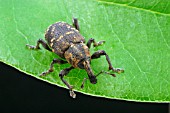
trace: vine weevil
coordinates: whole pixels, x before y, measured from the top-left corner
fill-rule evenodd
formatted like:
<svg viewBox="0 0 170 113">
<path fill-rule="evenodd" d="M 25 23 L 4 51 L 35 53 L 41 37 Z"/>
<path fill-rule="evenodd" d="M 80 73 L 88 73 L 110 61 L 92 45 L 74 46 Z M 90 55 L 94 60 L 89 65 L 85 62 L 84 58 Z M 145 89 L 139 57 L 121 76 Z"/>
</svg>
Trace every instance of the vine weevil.
<svg viewBox="0 0 170 113">
<path fill-rule="evenodd" d="M 77 18 L 73 18 L 73 26 L 70 25 L 64 22 L 57 22 L 49 26 L 45 33 L 45 38 L 47 42 L 47 44 L 44 40 L 40 39 L 37 41 L 37 45 L 36 46 L 28 45 L 29 44 L 25 45 L 31 49 L 40 49 L 39 45 L 41 44 L 44 48 L 55 53 L 62 58 L 67 60 L 58 59 L 54 59 L 51 64 L 49 70 L 46 70 L 48 71 L 42 73 L 41 76 L 43 76 L 53 72 L 53 65 L 56 63 L 61 64 L 70 63 L 72 67 L 66 68 L 60 71 L 59 76 L 64 84 L 67 86 L 70 92 L 70 96 L 74 98 L 76 97 L 76 95 L 73 90 L 73 88 L 64 78 L 70 71 L 71 70 L 75 68 L 85 69 L 88 75 L 88 78 L 85 78 L 82 83 L 81 88 L 83 88 L 85 80 L 89 79 L 92 84 L 96 84 L 97 83 L 97 79 L 96 78 L 99 74 L 104 73 L 114 76 L 116 75 L 108 72 L 102 71 L 96 75 L 95 76 L 90 66 L 91 60 L 94 59 L 98 58 L 103 55 L 105 56 L 107 61 L 109 65 L 109 70 L 111 70 L 114 72 L 119 73 L 124 72 L 124 70 L 119 68 L 113 68 L 109 57 L 104 50 L 99 50 L 91 55 L 89 50 L 91 46 L 92 42 L 94 47 L 98 46 L 104 43 L 105 41 L 96 42 L 95 39 L 91 38 L 88 40 L 87 44 L 85 44 L 85 40 L 83 36 L 79 33 L 79 26 Z"/>
</svg>

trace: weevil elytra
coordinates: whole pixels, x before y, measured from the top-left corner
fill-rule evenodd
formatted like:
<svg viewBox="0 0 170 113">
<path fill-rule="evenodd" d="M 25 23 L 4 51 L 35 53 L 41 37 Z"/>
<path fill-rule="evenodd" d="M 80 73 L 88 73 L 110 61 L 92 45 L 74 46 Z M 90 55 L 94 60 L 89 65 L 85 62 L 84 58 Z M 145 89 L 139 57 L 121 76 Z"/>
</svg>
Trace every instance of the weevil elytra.
<svg viewBox="0 0 170 113">
<path fill-rule="evenodd" d="M 85 69 L 87 73 L 88 77 L 83 80 L 81 88 L 82 87 L 83 89 L 85 80 L 89 79 L 92 84 L 96 84 L 97 83 L 97 79 L 96 77 L 102 73 L 105 73 L 114 76 L 116 75 L 108 72 L 102 71 L 96 75 L 95 76 L 90 66 L 91 60 L 98 58 L 103 55 L 105 56 L 109 66 L 109 70 L 112 70 L 113 72 L 120 73 L 124 72 L 124 70 L 120 68 L 113 68 L 109 57 L 104 50 L 99 50 L 91 55 L 89 50 L 91 46 L 92 42 L 94 47 L 101 45 L 106 41 L 102 41 L 96 42 L 95 39 L 91 38 L 88 40 L 87 44 L 85 44 L 85 40 L 83 36 L 79 33 L 79 26 L 77 18 L 73 18 L 73 26 L 68 24 L 69 23 L 61 22 L 57 22 L 49 26 L 45 33 L 45 38 L 47 42 L 47 44 L 43 39 L 39 39 L 36 46 L 28 45 L 29 44 L 25 45 L 31 49 L 40 49 L 39 45 L 41 44 L 44 48 L 50 51 L 55 53 L 62 58 L 67 60 L 57 59 L 53 59 L 52 63 L 50 64 L 50 68 L 45 72 L 44 72 L 40 75 L 43 76 L 53 72 L 53 68 L 54 64 L 58 63 L 59 64 L 63 64 L 67 63 L 71 64 L 71 66 L 60 71 L 59 76 L 64 84 L 67 86 L 70 92 L 70 96 L 74 98 L 76 97 L 76 95 L 73 90 L 73 88 L 64 78 L 72 69 L 76 68 Z"/>
</svg>

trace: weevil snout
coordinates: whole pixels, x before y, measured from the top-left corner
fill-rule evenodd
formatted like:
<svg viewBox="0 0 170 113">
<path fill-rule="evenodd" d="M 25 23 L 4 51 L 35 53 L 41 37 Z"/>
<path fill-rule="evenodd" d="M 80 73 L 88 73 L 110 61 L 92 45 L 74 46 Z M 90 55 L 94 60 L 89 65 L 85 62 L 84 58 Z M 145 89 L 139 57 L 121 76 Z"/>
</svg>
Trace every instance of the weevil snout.
<svg viewBox="0 0 170 113">
<path fill-rule="evenodd" d="M 89 77 L 90 81 L 92 84 L 96 84 L 97 82 L 96 76 L 94 75 L 90 66 L 90 61 L 86 60 L 84 63 L 84 67 Z"/>
<path fill-rule="evenodd" d="M 91 83 L 94 84 L 98 83 L 97 82 L 96 76 L 92 76 L 89 78 Z"/>
</svg>

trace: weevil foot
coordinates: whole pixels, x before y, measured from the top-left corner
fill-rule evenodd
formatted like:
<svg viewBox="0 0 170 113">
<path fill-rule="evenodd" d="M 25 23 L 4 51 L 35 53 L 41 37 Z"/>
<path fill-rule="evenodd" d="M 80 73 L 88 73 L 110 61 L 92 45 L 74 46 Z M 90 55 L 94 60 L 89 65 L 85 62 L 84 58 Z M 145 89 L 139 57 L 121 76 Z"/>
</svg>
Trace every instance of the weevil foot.
<svg viewBox="0 0 170 113">
<path fill-rule="evenodd" d="M 116 68 L 112 69 L 113 71 L 119 74 L 122 73 L 124 73 L 124 69 L 120 68 Z"/>
<path fill-rule="evenodd" d="M 48 72 L 44 72 L 40 74 L 40 76 L 44 76 L 48 74 Z"/>
<path fill-rule="evenodd" d="M 76 95 L 73 90 L 70 90 L 69 92 L 71 97 L 74 98 L 76 98 Z"/>
<path fill-rule="evenodd" d="M 51 67 L 48 71 L 44 72 L 41 73 L 40 76 L 44 76 L 54 71 L 53 70 Z"/>
<path fill-rule="evenodd" d="M 96 46 L 100 46 L 106 42 L 103 40 L 98 42 L 96 43 L 95 41 L 93 45 L 95 48 Z"/>
<path fill-rule="evenodd" d="M 34 46 L 27 44 L 26 43 L 26 47 L 28 47 L 30 49 L 41 49 L 38 47 Z"/>
</svg>

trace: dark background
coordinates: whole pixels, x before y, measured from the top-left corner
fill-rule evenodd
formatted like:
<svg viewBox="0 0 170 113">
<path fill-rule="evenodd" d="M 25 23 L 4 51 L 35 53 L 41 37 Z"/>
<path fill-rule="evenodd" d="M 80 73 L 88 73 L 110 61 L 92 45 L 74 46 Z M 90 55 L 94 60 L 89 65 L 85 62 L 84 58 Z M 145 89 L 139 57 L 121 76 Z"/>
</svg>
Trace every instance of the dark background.
<svg viewBox="0 0 170 113">
<path fill-rule="evenodd" d="M 83 113 L 113 113 L 117 112 L 122 113 L 168 113 L 168 104 L 152 103 L 133 102 L 127 101 L 108 99 L 96 97 L 94 97 L 86 95 L 76 92 L 78 98 L 74 99 L 70 98 L 69 95 L 68 90 L 50 84 L 39 80 L 35 78 L 25 74 L 5 64 L 0 62 L 0 113 L 52 113 L 56 112 L 61 113 L 74 113 L 72 112 L 78 113 L 76 112 Z"/>
</svg>

